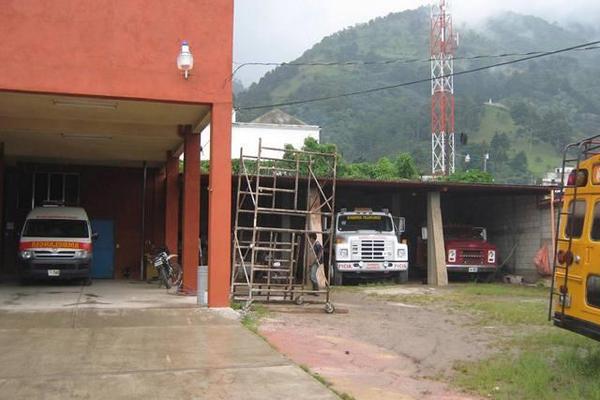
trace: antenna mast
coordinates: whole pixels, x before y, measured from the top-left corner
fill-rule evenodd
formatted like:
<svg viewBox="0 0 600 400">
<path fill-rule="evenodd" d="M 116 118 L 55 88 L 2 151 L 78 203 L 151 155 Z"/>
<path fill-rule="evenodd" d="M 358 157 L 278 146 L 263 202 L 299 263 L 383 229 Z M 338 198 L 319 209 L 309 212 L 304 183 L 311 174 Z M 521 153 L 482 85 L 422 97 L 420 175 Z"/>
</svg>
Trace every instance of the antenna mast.
<svg viewBox="0 0 600 400">
<path fill-rule="evenodd" d="M 449 175 L 455 172 L 455 151 L 454 128 L 455 122 L 454 113 L 455 109 L 453 71 L 454 52 L 457 46 L 457 41 L 453 29 L 451 15 L 449 11 L 449 0 L 434 0 L 431 6 L 431 31 L 430 35 L 431 67 L 431 92 L 432 96 L 431 111 L 432 146 L 432 172 L 433 176 Z"/>
</svg>

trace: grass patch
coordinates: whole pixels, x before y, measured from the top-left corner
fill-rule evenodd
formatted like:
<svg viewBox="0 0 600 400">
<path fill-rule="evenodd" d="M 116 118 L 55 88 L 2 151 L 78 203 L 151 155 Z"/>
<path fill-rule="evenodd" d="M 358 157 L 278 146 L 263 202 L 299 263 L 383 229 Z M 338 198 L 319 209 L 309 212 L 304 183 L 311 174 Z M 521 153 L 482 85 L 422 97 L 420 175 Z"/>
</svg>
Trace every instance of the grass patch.
<svg viewBox="0 0 600 400">
<path fill-rule="evenodd" d="M 595 341 L 573 333 L 549 326 L 547 319 L 548 288 L 498 284 L 453 284 L 447 288 L 421 293 L 387 297 L 387 301 L 393 301 L 438 307 L 473 316 L 478 324 L 511 327 L 502 331 L 510 334 L 500 338 L 497 344 L 500 352 L 488 359 L 472 362 L 462 362 L 455 365 L 455 375 L 451 383 L 463 389 L 485 397 L 498 400 L 529 399 L 543 400 L 600 399 L 600 345 Z"/>
<path fill-rule="evenodd" d="M 355 400 L 354 397 L 346 393 L 341 393 L 333 388 L 333 384 L 321 375 L 311 370 L 308 366 L 302 364 L 298 366 L 316 380 L 334 393 L 343 400 Z"/>
<path fill-rule="evenodd" d="M 242 325 L 254 333 L 258 335 L 258 327 L 260 320 L 268 315 L 269 311 L 264 305 L 260 304 L 252 304 L 250 310 L 242 317 L 241 321 Z"/>
<path fill-rule="evenodd" d="M 431 292 L 393 295 L 373 293 L 374 296 L 383 298 L 388 301 L 424 306 L 437 306 L 458 311 L 473 316 L 479 324 L 486 325 L 494 324 L 511 325 L 543 325 L 547 323 L 545 310 L 547 306 L 548 289 L 544 288 L 501 284 L 482 284 L 471 283 L 467 284 L 454 284 L 447 288 L 438 289 Z"/>
<path fill-rule="evenodd" d="M 512 353 L 504 353 L 483 361 L 461 364 L 456 365 L 457 375 L 455 382 L 461 388 L 498 400 L 519 399 L 563 400 L 578 399 L 600 399 L 600 346 L 593 340 L 565 331 L 554 330 L 550 333 L 542 332 L 536 335 L 530 335 L 512 340 L 511 346 Z"/>
</svg>

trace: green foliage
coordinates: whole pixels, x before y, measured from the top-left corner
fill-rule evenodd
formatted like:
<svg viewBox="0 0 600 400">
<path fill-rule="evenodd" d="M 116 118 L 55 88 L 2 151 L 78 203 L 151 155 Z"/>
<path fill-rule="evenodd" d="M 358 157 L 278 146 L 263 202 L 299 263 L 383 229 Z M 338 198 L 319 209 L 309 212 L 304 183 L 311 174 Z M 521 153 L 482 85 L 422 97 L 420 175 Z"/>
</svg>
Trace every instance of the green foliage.
<svg viewBox="0 0 600 400">
<path fill-rule="evenodd" d="M 453 174 L 448 177 L 448 181 L 452 182 L 475 183 L 493 183 L 494 181 L 493 176 L 489 173 L 477 169 L 467 170 L 468 171 L 457 172 Z"/>
<path fill-rule="evenodd" d="M 414 160 L 409 154 L 405 153 L 401 153 L 396 159 L 394 163 L 396 168 L 397 173 L 399 178 L 414 179 L 418 179 L 419 175 L 417 167 Z"/>
<path fill-rule="evenodd" d="M 328 177 L 333 176 L 334 166 L 337 157 L 330 156 L 336 154 L 336 147 L 334 144 L 320 143 L 315 139 L 311 137 L 307 137 L 304 142 L 302 149 L 303 151 L 318 154 L 297 153 L 292 145 L 285 145 L 285 151 L 283 158 L 285 160 L 299 161 L 300 165 L 300 174 L 304 176 L 309 176 L 309 166 L 316 177 Z"/>
</svg>

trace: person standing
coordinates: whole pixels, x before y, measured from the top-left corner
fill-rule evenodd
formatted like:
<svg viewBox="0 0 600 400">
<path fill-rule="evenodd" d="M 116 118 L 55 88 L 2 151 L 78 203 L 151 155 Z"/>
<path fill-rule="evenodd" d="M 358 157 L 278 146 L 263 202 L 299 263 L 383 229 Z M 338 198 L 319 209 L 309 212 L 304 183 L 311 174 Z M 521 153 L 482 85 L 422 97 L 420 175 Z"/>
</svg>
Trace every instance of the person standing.
<svg viewBox="0 0 600 400">
<path fill-rule="evenodd" d="M 314 291 L 319 290 L 319 285 L 317 275 L 318 268 L 322 264 L 323 260 L 323 247 L 317 239 L 317 234 L 312 232 L 308 234 L 310 245 L 309 256 L 310 264 L 310 277 Z"/>
</svg>

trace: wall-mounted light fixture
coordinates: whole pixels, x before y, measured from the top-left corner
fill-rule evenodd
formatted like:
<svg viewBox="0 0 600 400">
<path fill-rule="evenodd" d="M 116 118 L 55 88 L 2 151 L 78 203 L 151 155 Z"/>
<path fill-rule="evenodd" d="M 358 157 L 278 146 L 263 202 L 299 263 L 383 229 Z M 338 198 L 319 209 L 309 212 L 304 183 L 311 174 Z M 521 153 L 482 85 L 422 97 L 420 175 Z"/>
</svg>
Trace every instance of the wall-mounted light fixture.
<svg viewBox="0 0 600 400">
<path fill-rule="evenodd" d="M 177 57 L 177 66 L 179 70 L 183 71 L 185 80 L 189 78 L 189 73 L 193 67 L 194 62 L 192 53 L 191 53 L 189 45 L 187 41 L 183 41 L 181 45 L 181 49 L 179 54 Z"/>
</svg>

